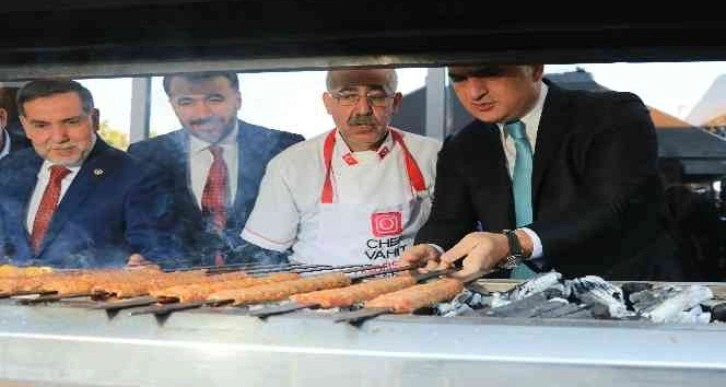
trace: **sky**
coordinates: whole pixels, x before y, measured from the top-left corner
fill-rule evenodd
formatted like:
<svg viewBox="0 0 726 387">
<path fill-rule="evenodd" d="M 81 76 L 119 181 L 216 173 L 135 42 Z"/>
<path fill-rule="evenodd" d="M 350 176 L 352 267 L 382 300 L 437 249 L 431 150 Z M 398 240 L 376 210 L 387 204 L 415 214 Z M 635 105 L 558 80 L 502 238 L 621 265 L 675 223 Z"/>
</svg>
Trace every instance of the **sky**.
<svg viewBox="0 0 726 387">
<path fill-rule="evenodd" d="M 678 63 L 622 63 L 547 65 L 545 73 L 572 71 L 579 67 L 591 73 L 596 82 L 613 90 L 634 92 L 642 98 L 646 104 L 682 119 L 686 117 L 719 75 L 726 75 L 726 62 L 682 62 Z M 243 99 L 239 117 L 252 123 L 302 134 L 308 138 L 331 129 L 333 124 L 332 120 L 325 110 L 321 98 L 325 88 L 325 71 L 306 71 L 302 72 L 279 72 L 240 74 L 240 86 Z M 86 79 L 79 81 L 90 89 L 101 112 L 101 119 L 107 121 L 112 128 L 128 132 L 130 118 L 131 78 L 111 79 Z M 152 81 L 151 130 L 160 134 L 177 129 L 179 124 L 168 102 L 159 77 L 154 77 Z M 428 69 L 423 68 L 398 69 L 399 89 L 404 95 L 423 86 Z"/>
</svg>

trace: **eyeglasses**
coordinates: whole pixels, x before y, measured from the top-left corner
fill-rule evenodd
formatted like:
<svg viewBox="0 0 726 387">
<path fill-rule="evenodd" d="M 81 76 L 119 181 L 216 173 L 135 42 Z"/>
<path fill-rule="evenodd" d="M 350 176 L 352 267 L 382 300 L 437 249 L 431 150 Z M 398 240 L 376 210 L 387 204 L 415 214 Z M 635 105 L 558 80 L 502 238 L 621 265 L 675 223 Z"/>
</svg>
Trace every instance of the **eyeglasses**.
<svg viewBox="0 0 726 387">
<path fill-rule="evenodd" d="M 386 107 L 389 101 L 393 96 L 382 94 L 368 94 L 364 96 L 357 94 L 350 93 L 350 94 L 342 93 L 344 94 L 331 94 L 337 101 L 339 105 L 344 106 L 353 106 L 357 105 L 360 101 L 362 97 L 365 97 L 368 103 L 373 106 L 380 107 Z"/>
</svg>

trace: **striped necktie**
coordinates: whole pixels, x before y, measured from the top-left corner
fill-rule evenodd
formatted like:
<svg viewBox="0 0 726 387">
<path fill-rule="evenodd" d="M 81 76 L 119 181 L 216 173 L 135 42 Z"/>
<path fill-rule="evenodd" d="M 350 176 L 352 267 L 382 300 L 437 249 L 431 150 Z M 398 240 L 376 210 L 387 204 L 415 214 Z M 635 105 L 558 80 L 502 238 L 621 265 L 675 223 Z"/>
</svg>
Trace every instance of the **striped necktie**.
<svg viewBox="0 0 726 387">
<path fill-rule="evenodd" d="M 532 223 L 533 219 L 532 198 L 532 186 L 533 154 L 531 146 L 527 137 L 524 123 L 520 121 L 514 121 L 504 125 L 504 129 L 514 142 L 516 152 L 516 156 L 512 178 L 515 209 L 516 227 L 522 227 Z M 511 272 L 511 278 L 525 279 L 530 278 L 537 274 L 524 264 L 520 264 Z"/>
</svg>

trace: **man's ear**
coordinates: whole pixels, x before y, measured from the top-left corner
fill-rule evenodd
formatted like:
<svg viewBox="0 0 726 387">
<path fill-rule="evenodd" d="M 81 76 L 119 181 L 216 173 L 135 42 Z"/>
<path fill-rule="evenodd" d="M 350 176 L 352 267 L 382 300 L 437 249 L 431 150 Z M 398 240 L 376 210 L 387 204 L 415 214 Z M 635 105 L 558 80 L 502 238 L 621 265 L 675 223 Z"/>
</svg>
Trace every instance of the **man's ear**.
<svg viewBox="0 0 726 387">
<path fill-rule="evenodd" d="M 322 96 L 323 102 L 326 108 L 327 113 L 332 115 L 332 113 L 331 108 L 332 108 L 335 101 L 333 97 L 328 92 L 324 92 Z"/>
<path fill-rule="evenodd" d="M 2 108 L 0 108 L 0 130 L 4 129 L 7 126 L 8 122 L 8 114 L 6 109 Z"/>
<path fill-rule="evenodd" d="M 393 98 L 393 113 L 397 113 L 400 109 L 402 102 L 403 95 L 399 92 L 396 92 Z"/>
</svg>

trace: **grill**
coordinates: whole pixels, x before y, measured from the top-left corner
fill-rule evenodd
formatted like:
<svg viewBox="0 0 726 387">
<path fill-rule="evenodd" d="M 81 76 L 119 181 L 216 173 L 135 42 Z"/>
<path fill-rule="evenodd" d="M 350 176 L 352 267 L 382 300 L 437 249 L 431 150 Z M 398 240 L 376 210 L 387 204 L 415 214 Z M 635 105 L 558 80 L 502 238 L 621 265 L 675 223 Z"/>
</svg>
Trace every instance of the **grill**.
<svg viewBox="0 0 726 387">
<path fill-rule="evenodd" d="M 496 316 L 483 309 L 451 317 L 436 316 L 436 308 L 421 308 L 414 314 L 392 314 L 388 311 L 348 308 L 318 309 L 288 302 L 234 306 L 209 303 L 179 303 L 155 304 L 160 299 L 141 296 L 117 300 L 93 294 L 5 296 L 0 302 L 0 381 L 40 383 L 131 385 L 194 385 L 204 383 L 215 385 L 405 385 L 438 386 L 492 383 L 543 385 L 558 385 L 586 377 L 589 385 L 683 385 L 717 385 L 725 373 L 726 330 L 722 324 L 660 324 L 639 320 L 586 320 L 575 318 L 540 319 Z M 254 278 L 265 278 L 275 273 L 297 273 L 307 279 L 340 272 L 354 281 L 391 277 L 392 269 L 383 265 L 335 266 L 290 265 L 282 266 L 239 266 L 207 268 L 206 278 L 244 271 Z M 467 287 L 482 292 L 510 293 L 517 282 L 506 280 L 478 280 Z M 712 305 L 718 302 L 726 292 L 722 284 L 700 284 L 713 291 Z M 415 279 L 420 283 L 432 283 L 442 272 Z M 693 284 L 645 284 L 649 285 L 686 287 Z M 362 319 L 353 318 L 355 313 L 367 315 Z"/>
</svg>

